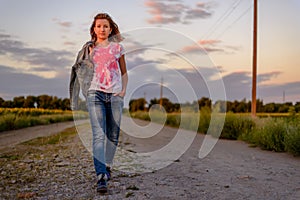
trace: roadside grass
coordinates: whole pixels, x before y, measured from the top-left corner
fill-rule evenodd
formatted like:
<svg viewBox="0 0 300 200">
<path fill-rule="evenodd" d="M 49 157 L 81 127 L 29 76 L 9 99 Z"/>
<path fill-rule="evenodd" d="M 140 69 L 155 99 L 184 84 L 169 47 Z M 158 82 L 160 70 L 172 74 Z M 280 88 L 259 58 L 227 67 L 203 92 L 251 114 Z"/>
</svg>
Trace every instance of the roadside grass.
<svg viewBox="0 0 300 200">
<path fill-rule="evenodd" d="M 50 136 L 44 137 L 39 137 L 22 143 L 20 144 L 27 145 L 35 146 L 50 145 L 62 143 L 67 140 L 70 136 L 75 136 L 77 133 L 76 128 L 74 127 L 70 128 L 68 128 L 59 133 Z"/>
<path fill-rule="evenodd" d="M 146 112 L 138 112 L 130 113 L 131 117 L 160 123 L 161 122 L 169 126 L 191 130 L 195 130 L 195 127 L 198 127 L 197 132 L 207 134 L 208 130 L 212 136 L 224 139 L 237 140 L 241 140 L 247 142 L 252 147 L 260 147 L 261 149 L 279 152 L 288 152 L 295 156 L 300 156 L 300 115 L 292 115 L 288 113 L 276 113 L 272 114 L 264 113 L 259 113 L 257 118 L 252 118 L 249 113 L 235 114 L 237 113 L 226 113 L 225 117 L 223 113 L 213 114 L 209 109 L 205 108 L 198 113 L 168 113 L 165 120 L 156 120 L 160 119 L 159 112 L 150 115 Z M 211 119 L 215 120 L 211 123 Z"/>
<path fill-rule="evenodd" d="M 300 127 L 299 123 L 297 123 L 288 128 L 288 130 L 286 135 L 284 139 L 285 149 L 287 152 L 291 153 L 296 156 L 300 156 Z"/>
<path fill-rule="evenodd" d="M 300 117 L 287 117 L 285 118 L 269 118 L 263 119 L 256 123 L 257 125 L 251 132 L 247 133 L 242 133 L 239 139 L 243 140 L 250 143 L 254 146 L 258 146 L 263 149 L 268 150 L 279 152 L 288 152 L 296 156 L 300 156 Z"/>
</svg>

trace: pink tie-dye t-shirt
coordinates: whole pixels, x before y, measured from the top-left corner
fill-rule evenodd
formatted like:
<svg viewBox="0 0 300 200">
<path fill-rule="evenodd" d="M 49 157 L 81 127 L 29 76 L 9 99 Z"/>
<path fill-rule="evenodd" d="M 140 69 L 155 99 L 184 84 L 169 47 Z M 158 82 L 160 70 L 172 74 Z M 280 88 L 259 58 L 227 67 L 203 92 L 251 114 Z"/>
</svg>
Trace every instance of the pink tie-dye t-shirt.
<svg viewBox="0 0 300 200">
<path fill-rule="evenodd" d="M 122 84 L 121 73 L 118 61 L 120 57 L 124 54 L 124 50 L 123 46 L 118 43 L 111 42 L 107 47 L 96 46 L 93 50 L 92 54 L 91 54 L 94 65 L 94 75 L 89 90 L 99 90 L 108 93 L 119 93 L 122 89 Z"/>
</svg>

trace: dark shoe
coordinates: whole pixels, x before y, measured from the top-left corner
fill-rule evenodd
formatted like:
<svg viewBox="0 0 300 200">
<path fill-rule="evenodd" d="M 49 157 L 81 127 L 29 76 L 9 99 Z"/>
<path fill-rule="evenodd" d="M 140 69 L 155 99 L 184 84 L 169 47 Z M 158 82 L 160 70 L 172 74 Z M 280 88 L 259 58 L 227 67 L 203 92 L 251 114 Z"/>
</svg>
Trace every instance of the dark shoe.
<svg viewBox="0 0 300 200">
<path fill-rule="evenodd" d="M 99 179 L 97 183 L 97 192 L 102 193 L 107 193 L 107 176 L 105 174 L 101 174 L 97 177 L 99 177 Z"/>
</svg>

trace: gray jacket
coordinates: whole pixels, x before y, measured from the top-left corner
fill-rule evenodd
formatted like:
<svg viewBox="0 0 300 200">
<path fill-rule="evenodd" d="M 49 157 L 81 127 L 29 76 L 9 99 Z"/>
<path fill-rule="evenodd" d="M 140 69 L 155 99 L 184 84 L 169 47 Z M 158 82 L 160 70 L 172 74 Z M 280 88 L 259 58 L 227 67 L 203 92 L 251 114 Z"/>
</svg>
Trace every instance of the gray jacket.
<svg viewBox="0 0 300 200">
<path fill-rule="evenodd" d="M 69 87 L 71 109 L 73 110 L 77 110 L 78 108 L 78 101 L 80 92 L 80 88 L 84 97 L 87 98 L 87 93 L 92 81 L 94 71 L 94 67 L 93 63 L 90 58 L 89 53 L 89 47 L 94 44 L 92 43 L 94 42 L 88 41 L 82 48 L 79 52 L 75 63 L 72 67 L 72 68 Z"/>
</svg>

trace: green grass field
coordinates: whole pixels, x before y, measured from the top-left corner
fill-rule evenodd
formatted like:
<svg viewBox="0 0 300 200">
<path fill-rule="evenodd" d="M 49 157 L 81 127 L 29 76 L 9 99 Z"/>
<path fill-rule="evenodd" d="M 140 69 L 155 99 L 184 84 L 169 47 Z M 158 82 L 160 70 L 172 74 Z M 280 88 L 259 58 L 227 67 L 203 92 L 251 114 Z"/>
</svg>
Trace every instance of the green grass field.
<svg viewBox="0 0 300 200">
<path fill-rule="evenodd" d="M 0 108 L 0 132 L 3 131 L 13 130 L 27 127 L 39 125 L 43 125 L 60 122 L 69 121 L 73 120 L 73 115 L 72 111 L 54 110 L 47 109 L 31 108 Z M 76 118 L 87 118 L 88 114 L 87 113 L 82 111 L 83 112 L 76 113 Z"/>
</svg>

